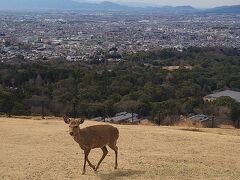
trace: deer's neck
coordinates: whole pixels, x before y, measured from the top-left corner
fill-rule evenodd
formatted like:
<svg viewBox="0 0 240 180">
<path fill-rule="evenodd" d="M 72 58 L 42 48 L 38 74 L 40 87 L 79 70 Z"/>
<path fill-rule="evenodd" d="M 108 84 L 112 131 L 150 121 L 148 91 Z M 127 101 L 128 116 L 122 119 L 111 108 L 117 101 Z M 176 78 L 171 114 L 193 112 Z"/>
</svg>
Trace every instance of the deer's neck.
<svg viewBox="0 0 240 180">
<path fill-rule="evenodd" d="M 74 139 L 78 144 L 82 144 L 83 140 L 83 136 L 79 127 L 76 131 L 76 132 L 73 138 L 74 138 Z"/>
</svg>

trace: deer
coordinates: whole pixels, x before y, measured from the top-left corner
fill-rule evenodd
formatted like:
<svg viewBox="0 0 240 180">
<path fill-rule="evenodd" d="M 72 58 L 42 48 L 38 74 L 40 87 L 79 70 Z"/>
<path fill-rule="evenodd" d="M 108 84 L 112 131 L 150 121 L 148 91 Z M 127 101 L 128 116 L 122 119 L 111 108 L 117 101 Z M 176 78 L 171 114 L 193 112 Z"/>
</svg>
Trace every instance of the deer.
<svg viewBox="0 0 240 180">
<path fill-rule="evenodd" d="M 115 164 L 114 169 L 117 169 L 118 165 L 118 152 L 117 141 L 119 137 L 119 132 L 117 128 L 110 125 L 95 125 L 80 129 L 80 124 L 84 123 L 85 118 L 75 119 L 71 119 L 66 116 L 63 117 L 65 123 L 70 125 L 69 126 L 69 133 L 73 138 L 79 145 L 80 147 L 84 152 L 84 161 L 82 174 L 84 175 L 86 171 L 86 161 L 92 169 L 93 169 L 96 173 L 101 163 L 104 159 L 108 153 L 108 150 L 106 146 L 110 147 L 115 153 Z M 91 150 L 96 148 L 101 148 L 103 152 L 103 154 L 96 167 L 89 161 L 88 156 Z"/>
</svg>

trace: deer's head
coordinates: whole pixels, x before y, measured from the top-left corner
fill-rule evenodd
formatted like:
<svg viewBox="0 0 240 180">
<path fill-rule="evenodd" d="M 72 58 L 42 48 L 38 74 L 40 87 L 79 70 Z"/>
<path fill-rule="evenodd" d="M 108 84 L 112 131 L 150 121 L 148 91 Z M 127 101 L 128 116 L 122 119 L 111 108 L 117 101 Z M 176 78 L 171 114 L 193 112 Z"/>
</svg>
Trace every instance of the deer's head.
<svg viewBox="0 0 240 180">
<path fill-rule="evenodd" d="M 76 136 L 80 129 L 79 126 L 81 124 L 84 122 L 84 119 L 76 119 L 78 120 L 72 119 L 72 120 L 66 116 L 63 117 L 65 123 L 68 124 L 69 124 L 69 134 L 72 136 Z"/>
</svg>

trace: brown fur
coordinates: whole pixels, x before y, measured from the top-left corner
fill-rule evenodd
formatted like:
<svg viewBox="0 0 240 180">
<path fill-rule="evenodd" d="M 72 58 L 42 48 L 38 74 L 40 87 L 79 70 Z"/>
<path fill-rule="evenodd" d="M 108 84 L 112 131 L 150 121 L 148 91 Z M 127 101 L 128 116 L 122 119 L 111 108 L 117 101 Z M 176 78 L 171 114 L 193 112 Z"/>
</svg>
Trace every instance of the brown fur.
<svg viewBox="0 0 240 180">
<path fill-rule="evenodd" d="M 71 120 L 67 117 L 64 117 L 64 119 L 65 123 L 69 124 L 69 132 L 70 134 L 73 138 L 79 145 L 84 152 L 84 159 L 83 174 L 85 174 L 86 162 L 96 171 L 107 154 L 108 152 L 106 146 L 108 146 L 115 151 L 115 169 L 117 169 L 117 163 L 118 147 L 116 146 L 118 137 L 119 137 L 119 133 L 118 129 L 110 125 L 100 125 L 92 126 L 81 129 L 80 129 L 79 125 L 83 123 L 84 121 L 83 119 L 79 120 Z M 91 149 L 95 149 L 96 148 L 101 148 L 103 152 L 103 155 L 96 167 L 92 165 L 88 158 L 89 152 L 90 154 Z"/>
</svg>

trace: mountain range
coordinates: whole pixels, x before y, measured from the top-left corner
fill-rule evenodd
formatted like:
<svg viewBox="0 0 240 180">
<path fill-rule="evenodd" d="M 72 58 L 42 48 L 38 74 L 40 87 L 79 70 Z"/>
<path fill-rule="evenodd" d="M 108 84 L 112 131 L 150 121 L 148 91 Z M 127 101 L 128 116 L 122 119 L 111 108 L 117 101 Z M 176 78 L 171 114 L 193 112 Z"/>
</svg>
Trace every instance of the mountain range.
<svg viewBox="0 0 240 180">
<path fill-rule="evenodd" d="M 92 3 L 85 1 L 63 0 L 1 0 L 0 6 L 0 10 L 37 10 L 35 9 L 44 10 L 75 10 L 98 11 L 139 11 L 152 12 L 165 13 L 169 14 L 171 13 L 175 14 L 188 13 L 235 13 L 240 14 L 240 5 L 230 6 L 225 6 L 208 9 L 202 10 L 194 8 L 190 6 L 175 6 L 177 7 L 169 6 L 164 6 L 160 7 L 156 6 L 135 7 L 124 5 L 119 4 L 107 1 L 104 1 L 100 3 Z"/>
</svg>

